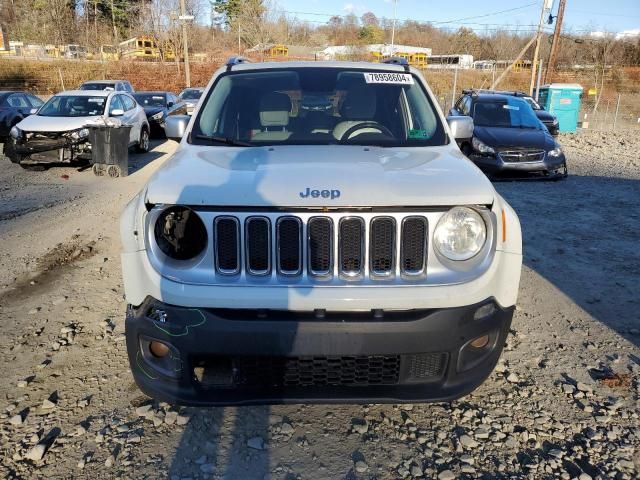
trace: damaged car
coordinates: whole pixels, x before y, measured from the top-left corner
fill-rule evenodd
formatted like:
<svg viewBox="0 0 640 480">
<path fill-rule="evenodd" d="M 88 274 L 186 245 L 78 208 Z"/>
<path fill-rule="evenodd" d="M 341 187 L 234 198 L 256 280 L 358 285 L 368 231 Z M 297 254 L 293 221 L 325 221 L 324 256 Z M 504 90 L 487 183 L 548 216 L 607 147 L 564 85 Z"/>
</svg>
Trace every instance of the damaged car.
<svg viewBox="0 0 640 480">
<path fill-rule="evenodd" d="M 41 99 L 27 92 L 17 91 L 0 91 L 0 143 L 5 143 L 10 135 L 10 131 L 12 127 L 26 117 L 36 112 L 39 107 L 44 103 Z"/>
<path fill-rule="evenodd" d="M 10 132 L 10 138 L 5 147 L 5 155 L 14 163 L 18 163 L 25 168 L 41 167 L 45 164 L 85 162 L 91 158 L 91 149 L 88 125 L 116 118 L 124 124 L 131 125 L 130 136 L 130 146 L 136 146 L 139 152 L 148 152 L 150 128 L 144 110 L 128 93 L 110 91 L 66 91 L 53 96 L 38 110 L 37 114 L 29 116 L 14 126 Z"/>
</svg>

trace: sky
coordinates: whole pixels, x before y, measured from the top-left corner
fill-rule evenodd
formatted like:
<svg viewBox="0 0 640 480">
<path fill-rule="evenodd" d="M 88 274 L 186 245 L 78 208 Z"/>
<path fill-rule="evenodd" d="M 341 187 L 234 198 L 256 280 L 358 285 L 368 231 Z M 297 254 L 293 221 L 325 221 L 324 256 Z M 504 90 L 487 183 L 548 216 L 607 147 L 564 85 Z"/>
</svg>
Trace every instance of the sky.
<svg viewBox="0 0 640 480">
<path fill-rule="evenodd" d="M 432 22 L 435 26 L 456 29 L 461 26 L 470 27 L 479 32 L 502 27 L 519 31 L 534 30 L 539 20 L 543 0 L 397 0 L 397 16 L 399 20 L 409 19 Z M 576 33 L 605 31 L 615 33 L 627 32 L 640 34 L 640 0 L 567 0 L 563 25 L 564 32 L 570 30 Z M 351 12 L 359 16 L 369 10 L 379 17 L 393 18 L 394 6 L 393 0 L 307 0 L 303 2 L 296 0 L 275 0 L 276 5 L 288 15 L 303 20 L 317 22 L 325 22 L 332 15 L 344 15 Z M 553 0 L 552 13 L 556 13 L 558 0 Z M 548 25 L 547 29 L 552 30 L 554 26 Z"/>
</svg>

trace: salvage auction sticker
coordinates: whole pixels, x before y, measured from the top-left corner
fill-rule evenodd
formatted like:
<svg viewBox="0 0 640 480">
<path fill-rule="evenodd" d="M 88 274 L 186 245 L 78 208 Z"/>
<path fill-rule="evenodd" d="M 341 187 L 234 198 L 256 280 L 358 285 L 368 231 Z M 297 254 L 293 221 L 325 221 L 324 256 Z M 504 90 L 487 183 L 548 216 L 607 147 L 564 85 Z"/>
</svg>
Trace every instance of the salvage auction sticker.
<svg viewBox="0 0 640 480">
<path fill-rule="evenodd" d="M 399 84 L 412 85 L 414 82 L 413 78 L 411 74 L 403 73 L 386 73 L 382 72 L 378 73 L 364 73 L 365 80 L 367 84 Z"/>
</svg>

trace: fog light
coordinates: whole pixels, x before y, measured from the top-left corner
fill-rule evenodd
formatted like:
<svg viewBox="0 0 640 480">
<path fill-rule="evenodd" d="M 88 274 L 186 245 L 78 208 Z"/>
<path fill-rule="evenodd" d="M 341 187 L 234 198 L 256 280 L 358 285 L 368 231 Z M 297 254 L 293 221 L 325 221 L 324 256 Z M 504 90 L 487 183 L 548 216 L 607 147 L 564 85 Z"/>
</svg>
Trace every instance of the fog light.
<svg viewBox="0 0 640 480">
<path fill-rule="evenodd" d="M 470 342 L 470 344 L 472 347 L 480 349 L 480 348 L 484 348 L 489 342 L 489 335 L 486 335 L 479 337 Z"/>
<path fill-rule="evenodd" d="M 496 312 L 496 307 L 494 303 L 488 303 L 478 308 L 474 314 L 474 320 L 480 320 L 488 317 L 492 315 Z"/>
<path fill-rule="evenodd" d="M 168 355 L 171 349 L 165 344 L 161 342 L 155 341 L 151 341 L 149 345 L 149 350 L 154 357 L 158 358 L 162 358 Z"/>
</svg>

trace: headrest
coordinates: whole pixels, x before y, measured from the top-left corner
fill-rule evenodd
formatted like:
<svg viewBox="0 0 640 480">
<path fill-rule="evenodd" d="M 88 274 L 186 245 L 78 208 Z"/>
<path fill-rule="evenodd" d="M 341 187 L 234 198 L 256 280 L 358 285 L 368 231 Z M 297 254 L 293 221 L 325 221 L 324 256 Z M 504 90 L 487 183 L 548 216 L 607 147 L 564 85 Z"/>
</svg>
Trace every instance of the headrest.
<svg viewBox="0 0 640 480">
<path fill-rule="evenodd" d="M 348 91 L 340 109 L 340 113 L 344 119 L 353 120 L 372 120 L 376 110 L 376 96 L 375 92 L 372 88 L 364 86 L 359 86 Z"/>
<path fill-rule="evenodd" d="M 262 126 L 287 126 L 289 122 L 289 113 L 291 109 L 291 102 L 289 96 L 282 93 L 272 92 L 262 97 L 260 101 L 260 121 Z"/>
</svg>

